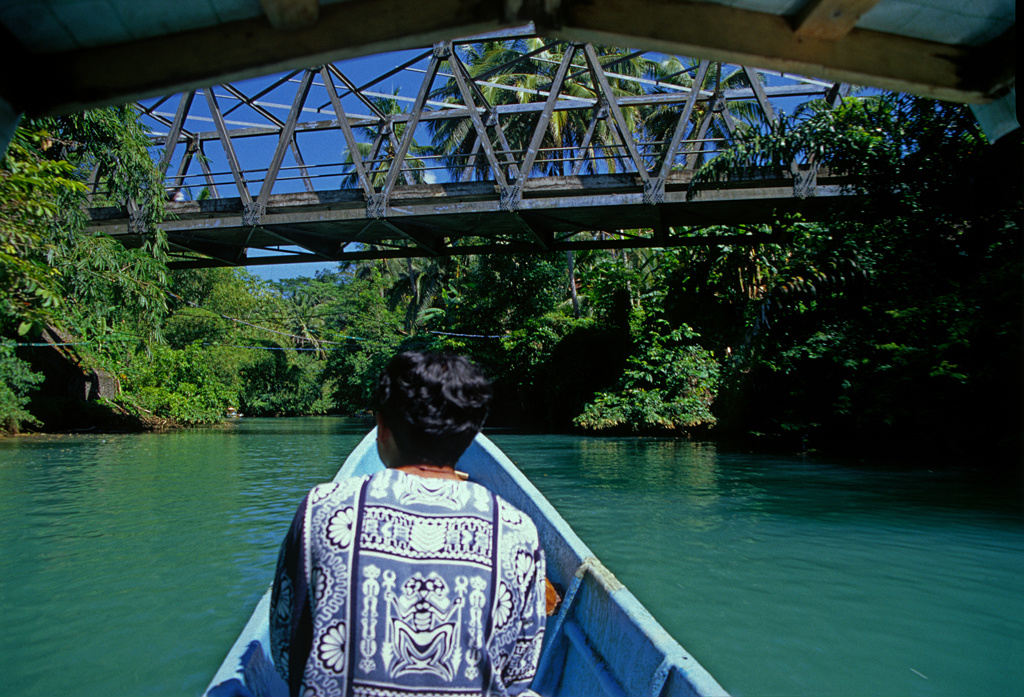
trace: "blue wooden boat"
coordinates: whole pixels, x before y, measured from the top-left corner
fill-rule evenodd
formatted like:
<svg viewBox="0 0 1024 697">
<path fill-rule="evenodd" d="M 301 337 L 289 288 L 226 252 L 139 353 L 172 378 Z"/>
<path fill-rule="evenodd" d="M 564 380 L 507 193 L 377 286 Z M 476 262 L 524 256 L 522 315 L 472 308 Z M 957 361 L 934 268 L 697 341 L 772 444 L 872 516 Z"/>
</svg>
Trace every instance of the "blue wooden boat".
<svg viewBox="0 0 1024 697">
<path fill-rule="evenodd" d="M 458 463 L 458 469 L 512 503 L 535 521 L 546 554 L 548 579 L 565 595 L 556 616 L 549 617 L 543 650 L 533 688 L 544 697 L 581 696 L 728 697 L 720 684 L 664 630 L 636 598 L 605 568 L 545 498 L 522 473 L 490 440 L 480 434 Z M 268 590 L 211 682 L 206 697 L 245 694 L 242 685 L 253 695 L 287 695 L 287 689 L 271 663 L 269 647 L 269 616 L 270 594 Z M 371 474 L 384 468 L 376 452 L 376 431 L 371 431 L 348 457 L 335 479 Z"/>
</svg>

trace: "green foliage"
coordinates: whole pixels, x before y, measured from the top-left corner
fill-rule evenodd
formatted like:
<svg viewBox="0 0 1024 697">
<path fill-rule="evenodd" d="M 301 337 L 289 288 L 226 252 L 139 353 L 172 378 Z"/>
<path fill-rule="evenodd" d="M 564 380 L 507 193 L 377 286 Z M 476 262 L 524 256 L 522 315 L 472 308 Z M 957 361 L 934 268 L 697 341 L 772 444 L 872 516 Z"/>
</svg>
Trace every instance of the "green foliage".
<svg viewBox="0 0 1024 697">
<path fill-rule="evenodd" d="M 285 416 L 325 414 L 334 405 L 331 396 L 333 385 L 322 380 L 322 362 L 307 354 L 301 354 L 289 360 L 289 351 L 261 351 L 240 370 L 242 385 L 240 400 L 241 411 L 248 416 Z"/>
<path fill-rule="evenodd" d="M 266 339 L 266 334 L 244 323 L 258 324 L 265 321 L 276 330 L 282 330 L 289 325 L 284 303 L 267 285 L 245 270 L 234 268 L 204 269 L 177 270 L 172 272 L 172 299 L 169 316 L 165 321 L 163 334 L 170 345 L 180 348 L 197 341 L 210 346 L 245 343 Z"/>
<path fill-rule="evenodd" d="M 211 355 L 196 343 L 179 350 L 160 345 L 153 347 L 151 360 L 145 362 L 139 361 L 124 373 L 125 401 L 156 416 L 172 419 L 187 424 L 211 423 L 221 419 L 228 406 L 233 406 L 235 395 L 215 371 L 209 359 Z"/>
<path fill-rule="evenodd" d="M 398 350 L 404 338 L 400 330 L 402 317 L 398 312 L 390 309 L 386 298 L 387 285 L 379 269 L 373 268 L 364 278 L 353 280 L 345 286 L 346 297 L 343 303 L 344 312 L 338 326 L 338 339 L 343 342 L 339 350 L 331 350 L 323 375 L 334 383 L 334 402 L 343 413 L 364 413 L 372 407 L 372 390 L 383 367 Z"/>
<path fill-rule="evenodd" d="M 175 348 L 182 348 L 190 344 L 197 343 L 205 345 L 213 345 L 228 342 L 232 334 L 232 326 L 230 320 L 225 320 L 221 314 L 204 308 L 195 308 L 186 306 L 176 311 L 168 318 L 164 328 L 164 336 L 169 345 Z"/>
<path fill-rule="evenodd" d="M 199 269 L 174 272 L 174 296 L 173 313 L 167 322 L 165 332 L 171 346 L 185 347 L 192 343 L 201 343 L 211 365 L 237 398 L 240 410 L 248 416 L 324 414 L 334 409 L 333 382 L 324 378 L 326 346 L 337 345 L 338 323 L 346 313 L 345 304 L 352 294 L 345 284 L 349 276 L 342 273 L 326 272 L 315 278 L 302 277 L 267 283 L 240 269 Z"/>
<path fill-rule="evenodd" d="M 50 159 L 67 161 L 76 167 L 76 179 L 84 181 L 98 164 L 99 169 L 94 204 L 124 205 L 130 200 L 137 206 L 140 223 L 149 244 L 158 246 L 162 244 L 154 228 L 163 216 L 164 191 L 159 173 L 150 156 L 147 133 L 138 121 L 138 112 L 132 104 L 87 111 L 79 114 L 33 119 L 28 122 L 28 126 L 46 131 L 51 143 L 47 153 Z"/>
<path fill-rule="evenodd" d="M 698 178 L 706 182 L 756 164 L 782 164 L 810 152 L 818 163 L 849 175 L 849 189 L 858 195 L 850 208 L 815 226 L 797 226 L 791 254 L 770 274 L 758 308 L 763 316 L 746 358 L 728 378 L 733 427 L 761 432 L 798 431 L 820 447 L 894 447 L 918 451 L 983 447 L 1003 458 L 1018 446 L 1021 293 L 1019 141 L 987 146 L 967 108 L 904 95 L 888 95 L 872 100 L 854 100 L 833 111 L 821 111 L 774 134 L 754 136 L 704 169 Z"/>
<path fill-rule="evenodd" d="M 62 202 L 84 195 L 85 187 L 73 178 L 74 168 L 70 163 L 48 159 L 43 154 L 50 144 L 48 133 L 40 128 L 25 124 L 18 128 L 11 143 L 0 164 L 0 332 L 16 325 L 19 334 L 24 335 L 52 320 L 61 304 L 60 271 L 48 263 L 56 247 L 50 240 L 50 229 L 61 213 Z"/>
<path fill-rule="evenodd" d="M 632 319 L 641 321 L 645 310 L 661 309 L 666 290 L 663 282 L 666 260 L 672 259 L 674 252 L 670 250 L 618 250 L 612 253 L 595 253 L 577 255 L 579 285 L 586 300 L 584 304 L 594 316 L 618 326 L 627 327 Z"/>
<path fill-rule="evenodd" d="M 457 280 L 464 270 L 464 261 L 457 257 L 439 257 L 426 259 L 406 259 L 400 272 L 392 265 L 390 272 L 393 279 L 389 294 L 389 309 L 396 310 L 404 307 L 404 330 L 414 336 L 434 323 L 449 321 L 462 298 L 457 285 Z"/>
<path fill-rule="evenodd" d="M 574 422 L 578 426 L 592 430 L 615 429 L 647 432 L 663 430 L 686 430 L 714 425 L 716 420 L 710 409 L 716 394 L 719 377 L 719 365 L 710 352 L 691 343 L 697 337 L 689 327 L 683 326 L 663 334 L 653 330 L 645 336 L 635 355 L 629 358 L 626 369 L 617 390 L 599 393 Z"/>
<path fill-rule="evenodd" d="M 79 237 L 61 248 L 62 289 L 66 299 L 62 320 L 80 339 L 92 342 L 99 354 L 98 358 L 114 365 L 128 361 L 132 351 L 148 342 L 159 339 L 162 323 L 166 313 L 166 268 L 162 259 L 142 250 L 128 250 L 108 236 Z M 110 338 L 113 333 L 132 334 L 137 339 L 128 345 Z"/>
<path fill-rule="evenodd" d="M 22 335 L 53 323 L 94 344 L 100 359 L 114 364 L 125 359 L 122 341 L 106 345 L 103 338 L 115 328 L 144 337 L 156 338 L 165 308 L 164 236 L 154 227 L 163 210 L 162 186 L 148 152 L 148 143 L 131 107 L 116 107 L 71 116 L 22 120 L 0 170 L 0 332 L 16 325 Z M 97 201 L 122 205 L 129 200 L 138 206 L 137 220 L 143 231 L 140 249 L 129 250 L 105 236 L 85 235 L 82 207 L 87 190 L 83 182 L 97 164 L 99 169 Z"/>
<path fill-rule="evenodd" d="M 22 120 L 0 167 L 0 332 L 36 333 L 45 325 L 53 325 L 77 340 L 84 361 L 116 372 L 133 361 L 136 350 L 157 339 L 166 309 L 166 275 L 163 234 L 154 227 L 163 212 L 163 190 L 155 167 L 148 154 L 149 143 L 132 107 L 115 107 L 69 116 Z M 86 193 L 94 195 L 93 203 L 121 205 L 131 202 L 137 212 L 133 217 L 140 229 L 139 246 L 130 250 L 107 236 L 84 234 Z M 98 165 L 95 187 L 88 190 L 84 183 Z"/>
<path fill-rule="evenodd" d="M 460 320 L 468 327 L 483 334 L 495 334 L 524 327 L 530 319 L 542 316 L 554 310 L 564 297 L 565 275 L 565 258 L 556 254 L 541 255 L 490 255 L 481 257 L 467 279 L 467 294 L 473 299 L 468 311 Z"/>
<path fill-rule="evenodd" d="M 44 379 L 43 375 L 31 371 L 28 363 L 16 357 L 14 350 L 16 344 L 11 340 L 0 338 L 0 430 L 10 433 L 16 433 L 25 425 L 39 425 L 38 421 L 26 410 L 29 400 L 29 393 Z"/>
<path fill-rule="evenodd" d="M 40 154 L 50 161 L 67 163 L 77 181 L 83 183 L 94 169 L 98 168 L 93 204 L 134 205 L 136 223 L 141 231 L 138 248 L 128 249 L 105 235 L 83 235 L 85 186 L 64 189 L 59 200 L 60 214 L 52 219 L 43 240 L 48 245 L 45 262 L 60 272 L 60 293 L 67 303 L 59 322 L 82 339 L 100 339 L 113 328 L 156 340 L 166 308 L 165 238 L 155 225 L 163 216 L 164 196 L 159 174 L 149 155 L 149 142 L 132 105 L 94 110 L 75 115 L 27 120 L 20 129 L 35 129 L 45 134 L 45 148 Z M 128 358 L 115 343 L 116 351 L 107 358 L 116 363 Z"/>
</svg>

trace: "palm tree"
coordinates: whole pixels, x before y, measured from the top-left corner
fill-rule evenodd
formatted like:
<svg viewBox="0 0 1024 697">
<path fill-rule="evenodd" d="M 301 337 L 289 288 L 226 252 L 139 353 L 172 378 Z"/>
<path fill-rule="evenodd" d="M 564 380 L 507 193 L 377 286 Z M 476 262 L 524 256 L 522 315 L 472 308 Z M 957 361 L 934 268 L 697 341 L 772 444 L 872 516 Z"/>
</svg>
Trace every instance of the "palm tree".
<svg viewBox="0 0 1024 697">
<path fill-rule="evenodd" d="M 590 68 L 582 51 L 575 51 L 569 72 L 559 90 L 561 95 L 598 102 L 594 108 L 556 110 L 551 116 L 532 169 L 548 175 L 595 173 L 600 169 L 612 173 L 624 167 L 621 137 L 604 111 Z M 488 106 L 531 103 L 547 98 L 569 44 L 537 38 L 486 42 L 462 47 L 462 55 L 453 58 L 462 62 Z M 479 147 L 478 135 L 470 118 L 432 121 L 429 125 L 436 151 L 444 154 L 449 173 L 456 179 L 473 175 L 487 179 L 490 163 L 483 157 L 474 157 Z M 627 78 L 643 76 L 656 70 L 656 63 L 619 48 L 595 47 L 602 65 L 614 64 L 615 75 L 606 77 L 615 97 L 642 94 L 641 83 Z M 539 116 L 522 113 L 507 115 L 488 129 L 490 141 L 505 151 L 505 161 L 523 161 L 517 155 L 525 150 L 532 139 Z M 574 316 L 579 317 L 581 312 L 577 289 L 574 253 L 567 250 L 567 283 Z M 463 98 L 455 77 L 432 98 L 461 103 Z M 630 136 L 640 130 L 640 110 L 634 107 L 621 110 Z"/>
<path fill-rule="evenodd" d="M 406 126 L 404 122 L 393 121 L 390 117 L 405 113 L 401 103 L 395 98 L 378 97 L 371 99 L 377 108 L 386 117 L 373 126 L 365 126 L 357 128 L 368 142 L 358 143 L 359 154 L 367 170 L 367 174 L 373 187 L 378 190 L 384 185 L 398 149 Z M 426 163 L 417 156 L 427 156 L 433 153 L 433 147 L 418 144 L 414 141 L 410 146 L 404 162 L 406 184 L 424 183 L 426 179 Z M 341 182 L 341 188 L 357 188 L 361 185 L 354 167 L 353 154 L 349 151 L 346 156 L 344 165 L 347 171 Z"/>
<path fill-rule="evenodd" d="M 767 117 L 754 101 L 725 101 L 724 94 L 726 90 L 751 87 L 750 76 L 746 68 L 711 62 L 706 69 L 700 70 L 700 61 L 671 56 L 657 66 L 651 78 L 663 84 L 674 85 L 713 93 L 710 98 L 696 103 L 689 117 L 691 143 L 686 146 L 686 167 L 690 169 L 700 166 L 717 147 L 706 145 L 708 141 L 728 141 L 738 132 L 744 132 L 760 126 L 770 126 Z M 644 107 L 642 121 L 645 128 L 644 138 L 663 147 L 669 141 L 680 115 L 680 106 L 675 104 Z M 764 75 L 758 74 L 759 81 L 764 82 Z"/>
<path fill-rule="evenodd" d="M 318 335 L 325 325 L 323 312 L 324 306 L 316 303 L 314 299 L 308 294 L 300 292 L 289 297 L 289 304 L 290 318 L 289 322 L 291 331 L 295 337 L 294 341 L 297 348 L 305 348 L 307 344 L 315 350 L 317 358 L 326 358 L 322 346 L 322 340 Z"/>
<path fill-rule="evenodd" d="M 443 312 L 444 308 L 438 305 L 451 281 L 460 275 L 465 261 L 458 257 L 433 257 L 415 259 L 407 258 L 405 271 L 397 275 L 391 289 L 389 306 L 393 309 L 405 304 L 405 330 L 413 335 L 439 310 Z"/>
<path fill-rule="evenodd" d="M 713 62 L 703 71 L 698 61 L 671 56 L 659 62 L 621 48 L 595 46 L 595 50 L 615 98 L 698 88 L 713 96 L 697 103 L 689 116 L 692 143 L 687 167 L 699 166 L 713 148 L 702 146 L 700 141 L 730 138 L 735 130 L 743 131 L 769 123 L 767 118 L 754 101 L 725 101 L 724 91 L 751 86 L 751 72 L 742 67 Z M 524 40 L 493 41 L 461 47 L 459 58 L 489 106 L 537 102 L 547 96 L 566 51 L 567 43 L 535 38 Z M 551 175 L 618 171 L 623 165 L 625 151 L 618 131 L 599 105 L 593 109 L 557 109 L 551 117 L 534 166 L 541 173 Z M 477 134 L 470 118 L 434 120 L 428 125 L 437 151 L 443 154 L 452 178 L 464 178 L 472 168 L 480 178 L 487 178 L 488 162 L 478 152 Z M 648 166 L 653 165 L 667 144 L 679 118 L 681 106 L 677 104 L 621 108 L 629 135 L 644 148 Z M 577 51 L 560 92 L 565 97 L 592 100 L 600 97 L 582 51 Z M 506 142 L 500 146 L 519 154 L 529 142 L 538 119 L 534 114 L 503 115 L 499 125 Z M 454 78 L 432 97 L 462 104 L 462 95 Z M 496 144 L 498 131 L 492 124 L 488 132 Z"/>
<path fill-rule="evenodd" d="M 467 269 L 473 266 L 479 258 L 473 254 L 465 257 L 389 258 L 360 261 L 357 265 L 355 273 L 356 278 L 369 278 L 376 270 L 386 281 L 386 288 L 382 291 L 389 310 L 394 310 L 404 305 L 404 330 L 412 336 L 439 310 L 445 312 L 445 295 L 451 294 L 453 282 L 465 274 Z"/>
<path fill-rule="evenodd" d="M 487 42 L 461 47 L 460 59 L 490 106 L 531 103 L 543 99 L 551 89 L 559 67 L 564 58 L 567 44 L 532 38 L 525 40 Z M 575 169 L 572 163 L 587 154 L 586 171 L 593 172 L 600 166 L 615 172 L 622 154 L 618 136 L 608 118 L 600 118 L 600 105 L 592 109 L 556 110 L 552 115 L 534 167 L 545 175 L 566 175 Z M 470 118 L 432 121 L 429 125 L 436 151 L 445 154 L 445 161 L 453 178 L 463 177 L 472 158 L 477 135 Z M 599 95 L 581 51 L 577 52 L 560 91 L 561 95 L 594 101 Z M 639 77 L 654 70 L 655 63 L 619 48 L 595 47 L 602 64 L 615 63 L 615 73 L 629 77 Z M 499 124 L 509 150 L 521 153 L 530 142 L 538 116 L 523 113 L 505 115 Z M 641 83 L 613 76 L 607 79 L 615 96 L 642 94 Z M 452 79 L 432 97 L 460 104 L 462 99 L 456 79 Z M 640 125 L 640 111 L 636 107 L 622 109 L 629 130 L 636 132 Z M 488 162 L 477 156 L 475 166 L 478 177 L 487 177 Z"/>
</svg>

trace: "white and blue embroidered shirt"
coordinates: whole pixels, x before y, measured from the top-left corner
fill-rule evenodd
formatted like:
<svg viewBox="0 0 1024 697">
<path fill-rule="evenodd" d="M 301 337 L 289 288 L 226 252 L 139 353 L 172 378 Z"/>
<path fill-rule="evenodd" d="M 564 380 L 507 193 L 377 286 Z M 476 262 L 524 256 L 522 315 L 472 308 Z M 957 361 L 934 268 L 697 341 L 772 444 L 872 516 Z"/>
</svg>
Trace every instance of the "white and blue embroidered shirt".
<svg viewBox="0 0 1024 697">
<path fill-rule="evenodd" d="M 389 469 L 374 475 L 314 487 L 300 506 L 280 552 L 272 597 L 271 642 L 273 659 L 293 695 L 365 697 L 526 694 L 537 667 L 545 623 L 544 558 L 532 520 L 478 483 L 425 478 Z"/>
</svg>

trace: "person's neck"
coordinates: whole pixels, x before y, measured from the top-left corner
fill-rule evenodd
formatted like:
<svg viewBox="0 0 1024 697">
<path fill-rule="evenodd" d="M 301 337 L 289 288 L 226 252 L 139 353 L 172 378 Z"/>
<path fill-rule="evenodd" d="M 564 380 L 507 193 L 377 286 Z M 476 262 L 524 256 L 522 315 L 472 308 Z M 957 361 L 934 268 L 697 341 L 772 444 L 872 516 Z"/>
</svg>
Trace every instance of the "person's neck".
<svg viewBox="0 0 1024 697">
<path fill-rule="evenodd" d="M 398 470 L 410 474 L 427 478 L 435 478 L 444 479 L 461 480 L 453 466 L 443 466 L 427 464 L 410 464 L 394 467 Z"/>
</svg>

